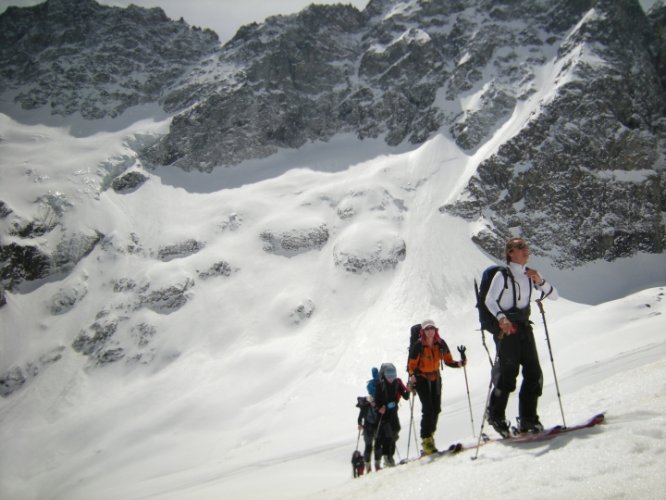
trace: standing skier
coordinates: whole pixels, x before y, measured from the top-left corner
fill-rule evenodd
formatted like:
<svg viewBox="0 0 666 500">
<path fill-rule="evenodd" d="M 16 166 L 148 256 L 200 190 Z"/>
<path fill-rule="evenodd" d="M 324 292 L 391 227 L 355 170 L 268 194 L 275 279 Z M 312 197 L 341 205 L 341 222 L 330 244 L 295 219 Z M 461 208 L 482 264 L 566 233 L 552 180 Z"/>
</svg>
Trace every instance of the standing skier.
<svg viewBox="0 0 666 500">
<path fill-rule="evenodd" d="M 505 256 L 508 267 L 508 273 L 497 272 L 493 278 L 485 300 L 486 307 L 499 320 L 499 331 L 493 332 L 499 361 L 493 366 L 492 375 L 493 388 L 487 413 L 488 422 L 498 433 L 505 437 L 509 436 L 509 424 L 504 416 L 510 393 L 515 390 L 517 377 L 522 366 L 523 379 L 519 395 L 519 407 L 518 428 L 519 432 L 537 432 L 544 430 L 537 413 L 538 398 L 542 395 L 543 378 L 532 328 L 530 321 L 530 304 L 533 288 L 540 291 L 543 298 L 558 299 L 558 291 L 535 270 L 525 266 L 529 258 L 529 250 L 526 242 L 520 238 L 512 238 L 505 244 Z"/>
<path fill-rule="evenodd" d="M 415 388 L 421 402 L 422 414 L 420 434 L 422 439 L 422 446 L 424 453 L 428 455 L 437 452 L 434 440 L 434 434 L 436 430 L 439 414 L 441 410 L 441 400 L 442 384 L 440 370 L 441 362 L 452 368 L 459 368 L 466 365 L 466 360 L 463 355 L 462 361 L 454 361 L 446 342 L 440 338 L 437 328 L 432 320 L 428 319 L 421 323 L 420 337 L 410 349 L 408 364 L 408 371 L 410 375 L 410 385 Z"/>
<path fill-rule="evenodd" d="M 398 378 L 395 366 L 390 363 L 383 363 L 380 368 L 380 376 L 375 395 L 375 405 L 380 415 L 380 419 L 375 444 L 375 456 L 380 449 L 380 455 L 384 456 L 385 465 L 395 466 L 394 456 L 401 426 L 398 417 L 398 403 L 401 397 L 405 400 L 409 399 L 409 391 L 405 386 L 402 380 Z M 378 471 L 381 465 L 376 460 L 375 466 Z"/>
</svg>

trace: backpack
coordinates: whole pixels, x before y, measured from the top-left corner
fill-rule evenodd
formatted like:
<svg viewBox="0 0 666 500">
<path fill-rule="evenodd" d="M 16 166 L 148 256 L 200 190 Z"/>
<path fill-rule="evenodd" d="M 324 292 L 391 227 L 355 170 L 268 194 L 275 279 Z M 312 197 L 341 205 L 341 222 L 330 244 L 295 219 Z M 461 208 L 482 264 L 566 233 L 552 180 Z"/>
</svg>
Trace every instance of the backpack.
<svg viewBox="0 0 666 500">
<path fill-rule="evenodd" d="M 500 329 L 498 320 L 488 309 L 485 304 L 485 300 L 491 283 L 494 277 L 497 272 L 502 272 L 505 282 L 504 290 L 508 289 L 508 276 L 513 280 L 511 273 L 507 267 L 499 265 L 492 265 L 485 269 L 482 275 L 480 285 L 478 285 L 476 279 L 474 281 L 476 300 L 476 307 L 478 310 L 480 326 L 482 330 L 495 334 L 499 333 Z M 514 308 L 516 303 L 515 290 L 515 286 L 513 287 L 514 297 Z"/>
<path fill-rule="evenodd" d="M 379 416 L 376 410 L 370 403 L 367 397 L 363 397 L 359 396 L 361 397 L 357 397 L 357 402 L 356 407 L 360 409 L 365 408 L 364 418 L 366 425 L 372 426 L 376 425 L 379 420 Z"/>
<path fill-rule="evenodd" d="M 371 368 L 372 377 L 367 383 L 367 390 L 368 394 L 374 398 L 375 397 L 376 385 L 379 380 L 379 370 L 375 367 Z"/>
<path fill-rule="evenodd" d="M 419 324 L 421 323 L 413 325 L 410 329 L 410 340 L 409 344 L 408 353 L 411 352 L 413 347 L 416 342 L 420 340 L 421 324 Z"/>
</svg>

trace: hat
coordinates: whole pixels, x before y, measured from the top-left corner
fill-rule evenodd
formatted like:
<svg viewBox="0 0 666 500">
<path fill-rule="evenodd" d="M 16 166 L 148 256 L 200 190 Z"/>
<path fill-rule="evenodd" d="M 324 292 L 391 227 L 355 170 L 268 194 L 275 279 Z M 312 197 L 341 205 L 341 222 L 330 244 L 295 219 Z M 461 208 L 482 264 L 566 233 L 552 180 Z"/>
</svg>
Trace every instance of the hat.
<svg viewBox="0 0 666 500">
<path fill-rule="evenodd" d="M 388 365 L 384 371 L 384 377 L 385 377 L 387 381 L 391 382 L 397 377 L 397 373 L 395 368 L 394 365 L 390 364 L 391 365 Z"/>
<path fill-rule="evenodd" d="M 433 320 L 429 319 L 425 319 L 421 324 L 421 329 L 425 330 L 428 327 L 432 327 L 436 328 L 436 326 Z"/>
</svg>

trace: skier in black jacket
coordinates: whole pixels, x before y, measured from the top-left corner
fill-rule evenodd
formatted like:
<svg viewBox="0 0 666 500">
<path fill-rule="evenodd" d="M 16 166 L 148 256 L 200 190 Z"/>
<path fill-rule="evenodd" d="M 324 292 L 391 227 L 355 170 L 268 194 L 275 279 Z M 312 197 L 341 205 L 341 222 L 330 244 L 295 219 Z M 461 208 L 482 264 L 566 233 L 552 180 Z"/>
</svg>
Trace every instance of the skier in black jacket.
<svg viewBox="0 0 666 500">
<path fill-rule="evenodd" d="M 365 464 L 365 473 L 371 472 L 371 461 L 375 437 L 380 416 L 375 406 L 374 398 L 370 395 L 366 397 L 358 397 L 357 407 L 359 407 L 359 414 L 357 419 L 358 429 L 363 431 L 363 437 L 365 446 L 363 456 Z M 375 445 L 375 463 L 379 464 L 381 460 L 381 448 Z"/>
</svg>

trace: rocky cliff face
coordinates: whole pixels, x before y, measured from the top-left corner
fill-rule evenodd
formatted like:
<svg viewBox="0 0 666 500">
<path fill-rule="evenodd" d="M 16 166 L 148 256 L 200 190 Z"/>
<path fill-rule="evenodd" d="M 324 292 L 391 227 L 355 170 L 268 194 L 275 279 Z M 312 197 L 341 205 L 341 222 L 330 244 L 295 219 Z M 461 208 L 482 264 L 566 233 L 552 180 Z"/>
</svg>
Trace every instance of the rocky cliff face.
<svg viewBox="0 0 666 500">
<path fill-rule="evenodd" d="M 591 7 L 592 2 L 537 2 L 531 1 L 491 2 L 479 0 L 436 2 L 402 2 L 373 0 L 362 13 L 349 6 L 312 6 L 295 16 L 269 18 L 264 24 L 246 26 L 221 50 L 219 64 L 231 69 L 217 88 L 207 85 L 210 95 L 203 95 L 197 106 L 175 117 L 169 134 L 144 154 L 145 161 L 207 171 L 217 166 L 237 164 L 246 159 L 267 156 L 282 148 L 297 148 L 309 141 L 326 140 L 339 132 L 352 132 L 361 139 L 383 137 L 389 146 L 408 141 L 417 145 L 441 129 L 448 131 L 462 148 L 472 150 L 481 145 L 511 114 L 519 101 L 535 92 L 535 77 L 571 29 Z M 221 74 L 215 66 L 206 71 L 211 75 Z M 466 105 L 462 99 L 475 95 Z"/>
<path fill-rule="evenodd" d="M 383 138 L 388 145 L 419 144 L 438 132 L 450 136 L 460 148 L 472 154 L 490 143 L 495 133 L 529 102 L 534 110 L 506 142 L 493 145 L 459 198 L 440 207 L 441 211 L 479 222 L 475 242 L 495 256 L 507 235 L 519 233 L 531 240 L 533 250 L 564 268 L 599 259 L 611 260 L 639 252 L 664 253 L 666 197 L 664 165 L 666 58 L 666 8 L 655 9 L 646 17 L 635 0 L 451 0 L 435 2 L 372 0 L 363 12 L 347 5 L 311 6 L 296 15 L 271 17 L 261 24 L 246 25 L 222 48 L 215 34 L 169 20 L 160 9 L 106 7 L 91 0 L 49 0 L 30 8 L 8 8 L 0 17 L 0 93 L 4 102 L 11 100 L 27 110 L 45 108 L 62 117 L 78 113 L 89 120 L 117 116 L 135 105 L 157 103 L 174 116 L 168 134 L 139 153 L 144 164 L 205 171 L 271 155 L 281 148 L 297 148 L 311 141 L 325 141 L 340 133 L 354 133 L 359 139 Z M 0 216 L 13 240 L 0 246 L 2 286 L 11 290 L 24 280 L 39 279 L 66 268 L 91 251 L 103 235 L 84 234 L 59 228 L 59 215 L 67 201 L 50 194 L 39 199 L 46 215 L 38 220 L 26 220 L 0 200 Z M 139 190 L 143 175 L 120 168 L 109 184 L 117 193 Z M 33 237 L 61 230 L 59 250 L 48 251 L 32 243 Z M 265 235 L 272 252 L 286 251 L 284 236 Z M 394 265 L 405 250 L 398 244 L 388 260 Z"/>
<path fill-rule="evenodd" d="M 515 137 L 500 146 L 497 152 L 481 164 L 461 199 L 440 210 L 487 223 L 476 236 L 477 242 L 491 253 L 498 254 L 505 237 L 517 229 L 532 242 L 533 250 L 552 259 L 559 266 L 568 267 L 599 259 L 612 260 L 639 252 L 663 253 L 665 240 L 663 213 L 666 204 L 663 153 L 666 122 L 664 116 L 663 67 L 656 63 L 663 57 L 654 29 L 661 30 L 658 23 L 651 26 L 636 3 L 629 1 L 598 1 L 560 44 L 555 62 L 557 91 L 550 100 L 543 102 L 541 115 L 529 121 Z"/>
<path fill-rule="evenodd" d="M 92 0 L 50 0 L 32 7 L 25 8 L 9 7 L 0 17 L 0 91 L 26 110 L 48 107 L 52 114 L 66 116 L 79 113 L 86 119 L 116 117 L 132 106 L 166 100 L 167 91 L 191 66 L 217 50 L 220 41 L 214 32 L 190 27 L 182 21 L 172 22 L 160 8 L 147 9 L 131 6 L 126 9 L 103 6 Z M 190 103 L 196 94 L 196 85 L 186 85 L 190 90 Z M 167 109 L 171 109 L 167 102 L 162 102 Z"/>
<path fill-rule="evenodd" d="M 611 260 L 638 252 L 663 253 L 665 238 L 663 212 L 666 204 L 663 155 L 664 123 L 663 8 L 653 11 L 649 20 L 634 0 L 560 1 L 556 2 L 467 0 L 442 2 L 371 1 L 363 13 L 344 6 L 312 6 L 296 16 L 271 18 L 264 24 L 245 27 L 221 52 L 220 63 L 237 68 L 223 85 L 173 120 L 170 133 L 144 153 L 146 162 L 206 170 L 272 154 L 279 148 L 296 148 L 310 141 L 325 140 L 340 132 L 352 132 L 360 138 L 383 137 L 388 145 L 422 142 L 436 132 L 448 133 L 462 149 L 474 153 L 529 99 L 540 99 L 539 111 L 522 125 L 522 129 L 479 166 L 460 200 L 442 207 L 441 211 L 480 221 L 487 226 L 474 237 L 483 248 L 495 255 L 507 236 L 518 231 L 535 242 L 533 248 L 563 268 L 598 259 Z"/>
</svg>

